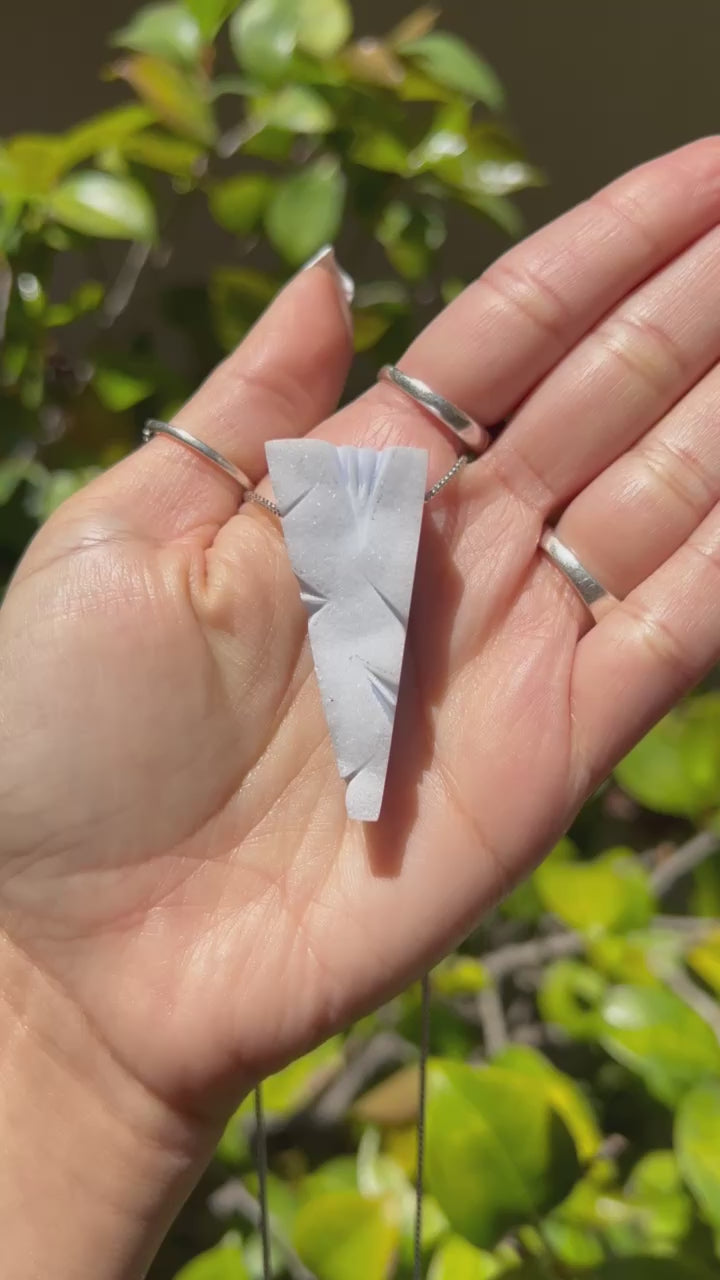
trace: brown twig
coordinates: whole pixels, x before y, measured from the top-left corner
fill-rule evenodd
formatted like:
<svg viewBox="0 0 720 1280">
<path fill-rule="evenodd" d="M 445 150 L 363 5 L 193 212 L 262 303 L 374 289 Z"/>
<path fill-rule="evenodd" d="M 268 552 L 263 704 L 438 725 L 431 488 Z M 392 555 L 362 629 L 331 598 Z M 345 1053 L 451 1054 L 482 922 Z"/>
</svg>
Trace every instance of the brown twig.
<svg viewBox="0 0 720 1280">
<path fill-rule="evenodd" d="M 657 865 L 651 875 L 651 882 L 656 894 L 661 897 L 667 894 L 681 878 L 698 867 L 720 850 L 720 837 L 711 832 L 702 831 L 692 838 L 669 857 Z"/>
<path fill-rule="evenodd" d="M 371 1082 L 377 1073 L 385 1068 L 402 1064 L 414 1059 L 418 1053 L 416 1047 L 392 1031 L 381 1032 L 368 1042 L 351 1058 L 342 1072 L 331 1082 L 312 1107 L 313 1119 L 323 1126 L 332 1126 L 340 1121 L 356 1098 Z"/>
</svg>

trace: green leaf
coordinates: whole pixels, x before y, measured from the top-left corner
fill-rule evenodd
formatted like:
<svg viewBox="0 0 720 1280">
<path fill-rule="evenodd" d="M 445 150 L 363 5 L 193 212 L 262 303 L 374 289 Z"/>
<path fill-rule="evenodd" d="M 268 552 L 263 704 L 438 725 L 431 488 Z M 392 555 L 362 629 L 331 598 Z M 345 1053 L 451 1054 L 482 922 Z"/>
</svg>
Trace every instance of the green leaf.
<svg viewBox="0 0 720 1280">
<path fill-rule="evenodd" d="M 319 1280 L 368 1280 L 388 1280 L 399 1241 L 399 1230 L 397 1222 L 383 1199 L 365 1199 L 357 1192 L 349 1191 L 325 1195 L 311 1201 L 301 1209 L 295 1222 L 294 1243 L 299 1256 Z"/>
<path fill-rule="evenodd" d="M 337 1072 L 343 1061 L 343 1037 L 333 1037 L 265 1081 L 263 1085 L 263 1104 L 266 1115 L 273 1117 L 287 1117 L 302 1109 Z M 250 1094 L 228 1123 L 218 1150 L 220 1158 L 231 1164 L 241 1163 L 247 1156 L 247 1139 L 244 1127 L 246 1119 L 253 1115 L 254 1099 Z M 275 296 L 276 283 L 254 271 L 227 269 L 217 275 L 225 277 L 222 287 L 229 290 L 239 289 L 245 307 L 250 306 L 252 315 L 253 302 L 248 302 L 246 293 L 255 290 L 259 296 L 260 309 L 264 308 L 266 295 Z M 252 323 L 246 311 L 241 311 L 239 317 L 232 316 L 224 321 L 230 331 L 228 337 L 235 340 L 236 335 L 235 324 L 240 330 Z"/>
<path fill-rule="evenodd" d="M 300 21 L 298 0 L 246 0 L 237 10 L 230 23 L 230 38 L 233 50 L 240 65 L 249 75 L 267 83 L 274 83 L 281 79 L 288 68 L 297 47 Z"/>
<path fill-rule="evenodd" d="M 678 1258 L 642 1257 L 637 1256 L 628 1258 L 619 1258 L 603 1264 L 590 1272 L 583 1272 L 584 1280 L 712 1280 L 713 1273 L 700 1263 L 685 1262 Z M 512 1272 L 508 1280 L 513 1280 Z"/>
<path fill-rule="evenodd" d="M 353 28 L 353 14 L 348 0 L 299 0 L 300 21 L 298 35 L 298 43 L 305 52 L 321 60 L 329 59 L 339 52 L 351 36 Z"/>
<path fill-rule="evenodd" d="M 403 44 L 400 51 L 416 65 L 429 77 L 445 87 L 466 95 L 474 101 L 480 101 L 493 111 L 502 111 L 504 107 L 504 91 L 493 69 L 482 59 L 459 37 L 445 32 L 432 32 L 418 40 Z"/>
<path fill-rule="evenodd" d="M 194 18 L 205 42 L 211 42 L 225 21 L 237 7 L 238 0 L 184 0 L 185 6 L 188 11 Z"/>
<path fill-rule="evenodd" d="M 175 1280 L 250 1280 L 250 1274 L 244 1262 L 242 1253 L 238 1247 L 221 1245 L 201 1254 L 188 1264 L 176 1275 Z"/>
<path fill-rule="evenodd" d="M 432 982 L 433 990 L 436 994 L 447 997 L 455 997 L 459 995 L 473 995 L 485 989 L 490 981 L 487 970 L 479 960 L 472 956 L 455 955 L 442 962 L 432 971 Z"/>
<path fill-rule="evenodd" d="M 158 130 L 146 130 L 127 141 L 121 151 L 125 159 L 156 170 L 167 173 L 174 177 L 189 180 L 199 175 L 205 167 L 205 153 L 204 148 L 188 140 L 176 137 Z"/>
<path fill-rule="evenodd" d="M 212 275 L 209 290 L 210 304 L 214 328 L 222 347 L 227 351 L 232 350 L 242 339 L 276 295 L 280 282 L 275 278 L 249 268 L 219 268 Z"/>
<path fill-rule="evenodd" d="M 720 931 L 715 931 L 697 945 L 691 949 L 687 956 L 688 963 L 703 980 L 716 994 L 720 997 Z"/>
<path fill-rule="evenodd" d="M 18 135 L 0 149 L 0 196 L 5 198 L 36 199 L 45 195 L 52 187 L 64 171 L 66 163 L 62 136 L 38 135 Z"/>
<path fill-rule="evenodd" d="M 266 174 L 257 173 L 237 176 L 215 184 L 209 190 L 208 197 L 210 210 L 215 221 L 228 230 L 237 235 L 246 235 L 253 231 L 259 224 L 275 186 L 274 180 Z"/>
<path fill-rule="evenodd" d="M 630 1211 L 631 1220 L 628 1226 L 632 1232 L 632 1242 L 636 1247 L 647 1248 L 677 1245 L 686 1238 L 691 1227 L 693 1214 L 693 1203 L 683 1184 L 677 1158 L 673 1151 L 658 1150 L 649 1153 L 635 1165 L 624 1190 L 624 1200 Z"/>
<path fill-rule="evenodd" d="M 615 777 L 624 790 L 646 807 L 657 812 L 693 818 L 720 806 L 720 693 L 711 693 L 689 699 L 663 719 L 615 770 Z"/>
<path fill-rule="evenodd" d="M 602 975 L 588 965 L 576 960 L 566 959 L 550 965 L 544 972 L 538 998 L 539 1006 L 543 1021 L 557 1025 L 577 1039 L 591 1040 L 596 1038 L 598 1031 L 598 1009 L 608 985 Z"/>
<path fill-rule="evenodd" d="M 400 138 L 386 130 L 378 130 L 359 137 L 353 144 L 350 151 L 350 157 L 354 163 L 376 171 L 393 173 L 403 177 L 408 171 L 408 149 Z"/>
<path fill-rule="evenodd" d="M 112 44 L 182 64 L 192 65 L 198 61 L 203 48 L 202 34 L 196 20 L 185 5 L 178 3 L 156 3 L 140 9 L 133 17 L 128 25 L 115 33 L 110 40 Z"/>
<path fill-rule="evenodd" d="M 140 54 L 120 61 L 113 67 L 112 74 L 127 81 L 141 98 L 154 112 L 158 120 L 174 131 L 196 142 L 209 145 L 215 141 L 217 131 L 210 101 L 210 88 L 204 77 L 150 55 Z"/>
<path fill-rule="evenodd" d="M 290 85 L 253 101 L 253 115 L 265 126 L 286 130 L 298 134 L 323 134 L 328 132 L 334 127 L 335 121 L 334 113 L 323 97 L 315 91 L 302 85 Z"/>
<path fill-rule="evenodd" d="M 599 1039 L 610 1055 L 643 1078 L 647 1087 L 660 1101 L 672 1106 L 693 1086 L 720 1072 L 720 1046 L 711 1029 L 698 1014 L 673 993 L 662 988 L 621 986 L 609 989 L 600 1011 Z"/>
<path fill-rule="evenodd" d="M 655 901 L 648 874 L 631 849 L 614 849 L 589 862 L 549 862 L 541 866 L 535 874 L 535 883 L 545 908 L 573 929 L 584 932 L 604 930 L 624 930 L 641 927 L 653 917 Z"/>
<path fill-rule="evenodd" d="M 434 254 L 440 249 L 446 238 L 446 228 L 443 215 L 438 211 L 414 210 L 401 201 L 394 201 L 386 207 L 376 228 L 376 237 L 383 246 L 390 262 L 405 279 L 415 282 L 424 279 L 429 273 Z"/>
<path fill-rule="evenodd" d="M 51 472 L 37 465 L 28 477 L 32 481 L 33 490 L 27 501 L 27 509 L 37 520 L 44 521 L 63 503 L 102 472 L 98 466 L 90 466 L 74 469 L 60 469 Z"/>
<path fill-rule="evenodd" d="M 482 215 L 512 238 L 516 239 L 520 237 L 524 230 L 524 221 L 521 213 L 517 207 L 506 197 L 477 193 L 466 193 L 463 198 L 465 203 Z"/>
<path fill-rule="evenodd" d="M 141 104 L 129 104 L 103 113 L 69 131 L 60 139 L 64 166 L 66 170 L 100 153 L 116 148 L 123 150 L 128 142 L 153 122 L 154 114 Z"/>
<path fill-rule="evenodd" d="M 113 413 L 122 413 L 149 397 L 155 388 L 155 380 L 148 372 L 143 372 L 136 362 L 116 358 L 112 363 L 108 360 L 98 363 L 93 378 L 93 386 L 102 404 Z"/>
<path fill-rule="evenodd" d="M 91 170 L 75 172 L 62 182 L 48 198 L 47 207 L 53 218 L 65 226 L 87 235 L 104 238 L 126 239 L 150 242 L 156 237 L 155 213 L 151 200 L 142 186 L 133 180 Z"/>
<path fill-rule="evenodd" d="M 532 1086 L 540 1088 L 550 1104 L 563 1120 L 574 1140 L 579 1159 L 584 1164 L 588 1163 L 597 1153 L 602 1143 L 602 1133 L 597 1122 L 593 1109 L 578 1083 L 555 1067 L 538 1051 L 528 1046 L 510 1045 L 493 1059 L 493 1065 L 532 1076 Z"/>
<path fill-rule="evenodd" d="M 435 1254 L 428 1273 L 428 1280 L 496 1280 L 504 1271 L 504 1266 L 491 1254 L 477 1249 L 467 1241 L 458 1236 L 450 1236 Z"/>
<path fill-rule="evenodd" d="M 546 1213 L 565 1197 L 578 1176 L 579 1167 L 572 1138 L 541 1088 L 528 1087 L 528 1076 L 496 1067 L 477 1069 L 456 1062 L 437 1060 L 430 1064 L 428 1081 L 427 1154 L 428 1185 L 454 1229 L 478 1247 L 491 1247 L 508 1231 L 539 1214 Z"/>
<path fill-rule="evenodd" d="M 292 266 L 300 266 L 324 245 L 334 240 L 341 226 L 345 196 L 345 180 L 339 162 L 331 157 L 324 157 L 280 185 L 268 207 L 265 218 L 266 231 L 273 245 Z"/>
<path fill-rule="evenodd" d="M 681 1101 L 676 1117 L 674 1141 L 680 1168 L 684 1178 L 701 1207 L 706 1218 L 716 1229 L 720 1229 L 720 1079 L 701 1086 L 687 1094 Z"/>
</svg>

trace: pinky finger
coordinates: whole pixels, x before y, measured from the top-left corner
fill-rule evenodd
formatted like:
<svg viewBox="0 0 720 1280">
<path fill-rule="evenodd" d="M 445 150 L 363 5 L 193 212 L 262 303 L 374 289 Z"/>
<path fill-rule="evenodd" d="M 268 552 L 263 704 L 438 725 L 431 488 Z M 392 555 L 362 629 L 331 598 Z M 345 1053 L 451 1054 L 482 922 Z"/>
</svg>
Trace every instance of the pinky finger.
<svg viewBox="0 0 720 1280">
<path fill-rule="evenodd" d="M 720 658 L 720 503 L 685 544 L 621 604 L 606 614 L 597 626 L 582 639 L 578 647 L 573 676 L 572 707 L 578 757 L 586 774 L 586 788 L 589 792 L 682 695 L 698 683 Z"/>
</svg>

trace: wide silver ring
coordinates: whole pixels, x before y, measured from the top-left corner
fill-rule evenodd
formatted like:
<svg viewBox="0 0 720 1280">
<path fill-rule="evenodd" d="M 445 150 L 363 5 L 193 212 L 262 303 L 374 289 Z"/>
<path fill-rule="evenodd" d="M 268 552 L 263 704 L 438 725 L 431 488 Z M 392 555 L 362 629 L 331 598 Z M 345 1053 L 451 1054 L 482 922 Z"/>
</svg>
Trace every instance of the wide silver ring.
<svg viewBox="0 0 720 1280">
<path fill-rule="evenodd" d="M 146 442 L 156 435 L 165 435 L 195 452 L 231 477 L 240 487 L 244 498 L 253 491 L 253 485 L 249 478 L 231 462 L 213 448 L 177 425 L 154 419 L 148 419 L 143 430 L 143 438 Z"/>
<path fill-rule="evenodd" d="M 465 412 L 420 380 L 403 373 L 397 366 L 387 365 L 380 370 L 378 378 L 395 386 L 439 421 L 460 439 L 468 452 L 478 456 L 487 449 L 491 441 L 490 433 Z"/>
<path fill-rule="evenodd" d="M 606 589 L 585 567 L 572 550 L 563 543 L 551 529 L 547 529 L 543 532 L 540 542 L 540 547 L 571 584 L 593 617 L 597 621 L 612 607 L 618 604 L 619 600 Z"/>
</svg>

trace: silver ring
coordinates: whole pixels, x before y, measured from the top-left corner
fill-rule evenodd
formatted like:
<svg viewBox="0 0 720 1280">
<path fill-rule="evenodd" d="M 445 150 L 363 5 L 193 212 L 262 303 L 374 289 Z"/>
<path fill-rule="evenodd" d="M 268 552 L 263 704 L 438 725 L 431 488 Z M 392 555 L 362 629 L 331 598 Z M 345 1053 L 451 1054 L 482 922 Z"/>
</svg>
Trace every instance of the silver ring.
<svg viewBox="0 0 720 1280">
<path fill-rule="evenodd" d="M 612 607 L 618 604 L 619 600 L 608 591 L 585 567 L 570 548 L 565 545 L 550 528 L 543 532 L 540 542 L 541 548 L 561 571 L 580 597 L 596 621 Z"/>
<path fill-rule="evenodd" d="M 434 391 L 425 383 L 404 373 L 397 366 L 387 365 L 380 370 L 378 378 L 395 386 L 437 419 L 460 439 L 467 450 L 477 456 L 486 450 L 491 441 L 489 432 L 466 413 L 444 397 Z"/>
<path fill-rule="evenodd" d="M 161 434 L 169 437 L 195 452 L 231 477 L 242 489 L 243 497 L 253 491 L 253 486 L 250 480 L 241 470 L 210 446 L 178 426 L 159 420 L 151 419 L 146 422 L 143 432 L 143 438 L 145 442 L 149 441 L 153 436 Z"/>
</svg>

